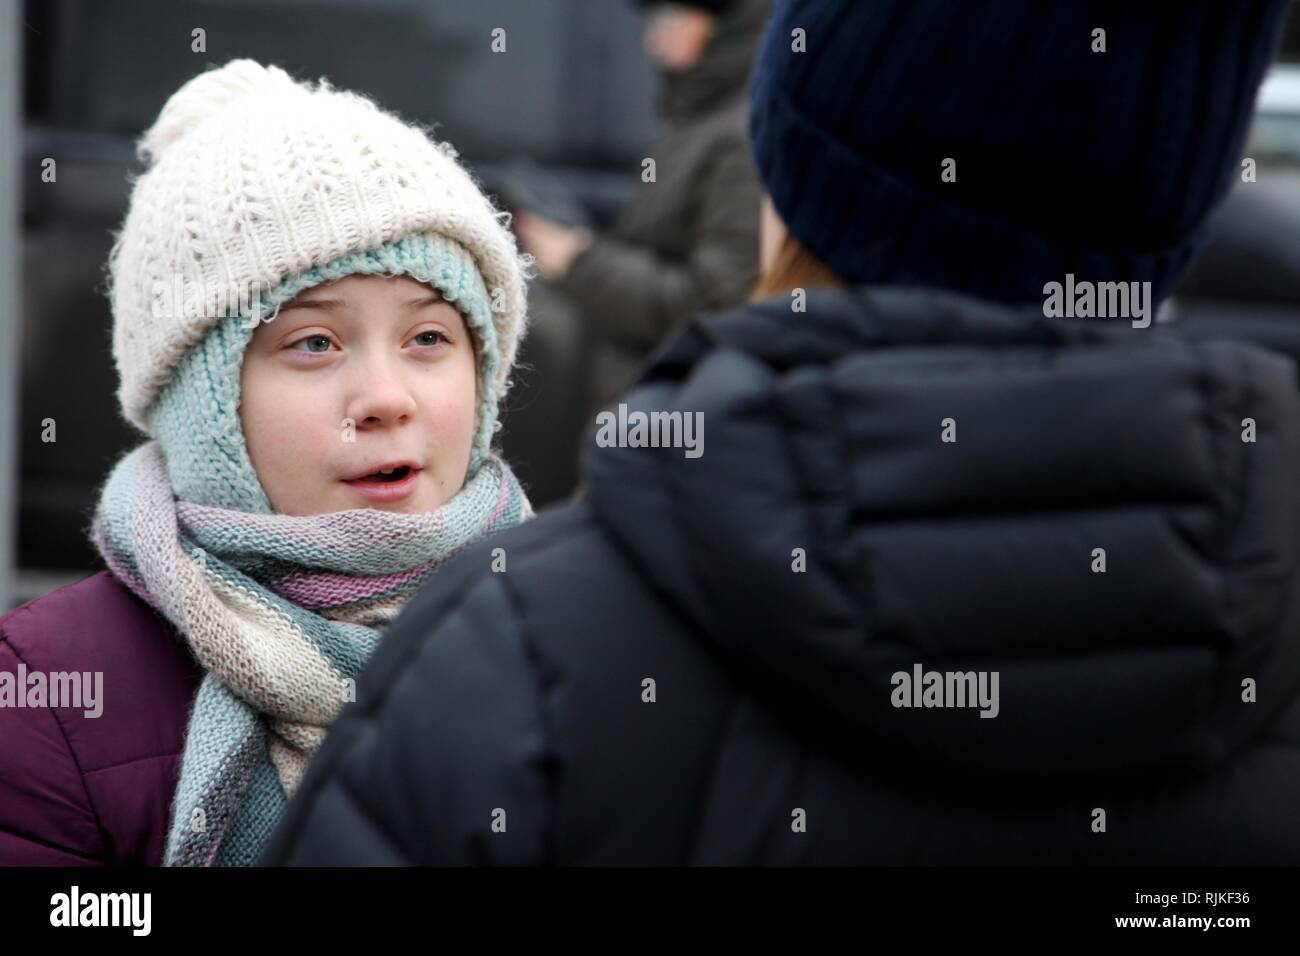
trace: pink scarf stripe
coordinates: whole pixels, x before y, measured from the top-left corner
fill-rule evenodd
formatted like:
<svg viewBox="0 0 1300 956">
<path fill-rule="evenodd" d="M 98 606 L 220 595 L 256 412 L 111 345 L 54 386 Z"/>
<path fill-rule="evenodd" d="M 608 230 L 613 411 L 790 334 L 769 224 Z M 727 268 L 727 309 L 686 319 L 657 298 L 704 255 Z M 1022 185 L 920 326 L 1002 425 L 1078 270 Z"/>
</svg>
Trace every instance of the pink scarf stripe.
<svg viewBox="0 0 1300 956">
<path fill-rule="evenodd" d="M 339 607 L 378 597 L 387 593 L 403 590 L 406 586 L 424 577 L 444 559 L 439 557 L 407 570 L 386 575 L 366 577 L 326 571 L 293 573 L 270 583 L 272 590 L 291 602 L 312 610 Z"/>
</svg>

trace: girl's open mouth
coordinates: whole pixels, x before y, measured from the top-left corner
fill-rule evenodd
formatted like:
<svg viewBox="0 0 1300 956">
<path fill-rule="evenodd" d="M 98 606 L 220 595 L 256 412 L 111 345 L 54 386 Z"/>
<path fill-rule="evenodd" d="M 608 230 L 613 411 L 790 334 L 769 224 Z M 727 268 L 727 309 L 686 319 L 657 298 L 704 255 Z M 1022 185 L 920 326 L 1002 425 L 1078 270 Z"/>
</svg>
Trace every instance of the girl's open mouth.
<svg viewBox="0 0 1300 956">
<path fill-rule="evenodd" d="M 407 466 L 403 465 L 387 471 L 377 472 L 354 480 L 383 483 L 386 482 L 398 481 L 405 477 L 412 470 Z"/>
<path fill-rule="evenodd" d="M 354 479 L 343 481 L 369 501 L 387 502 L 399 500 L 408 496 L 414 491 L 420 469 L 403 465 L 389 470 L 376 472 Z"/>
</svg>

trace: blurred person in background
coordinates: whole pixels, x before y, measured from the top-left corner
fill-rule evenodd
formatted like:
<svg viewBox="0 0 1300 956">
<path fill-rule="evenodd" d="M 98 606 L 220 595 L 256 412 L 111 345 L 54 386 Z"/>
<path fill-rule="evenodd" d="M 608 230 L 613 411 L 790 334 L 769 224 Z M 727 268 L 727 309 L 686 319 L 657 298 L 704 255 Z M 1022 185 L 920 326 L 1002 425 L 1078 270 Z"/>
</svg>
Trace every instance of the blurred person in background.
<svg viewBox="0 0 1300 956">
<path fill-rule="evenodd" d="M 680 328 L 624 396 L 627 414 L 702 415 L 701 454 L 597 430 L 583 474 L 589 495 L 492 541 L 509 555 L 508 573 L 490 573 L 487 546 L 476 547 L 415 598 L 361 679 L 357 702 L 335 723 L 263 860 L 274 864 L 1300 863 L 1300 402 L 1290 361 L 1250 345 L 1193 342 L 1126 317 L 1049 318 L 1046 285 L 1064 280 L 1149 282 L 1153 302 L 1163 300 L 1237 172 L 1258 85 L 1270 61 L 1284 3 L 1272 0 L 1027 4 L 1010 0 L 786 0 L 778 3 L 755 71 L 750 128 L 768 202 L 760 301 Z"/>
<path fill-rule="evenodd" d="M 526 209 L 516 211 L 515 227 L 523 248 L 535 256 L 538 275 L 553 285 L 598 335 L 588 408 L 601 407 L 624 386 L 648 353 L 675 326 L 697 312 L 735 304 L 751 289 L 757 274 L 759 188 L 749 151 L 746 129 L 745 84 L 770 3 L 766 0 L 704 0 L 678 3 L 652 2 L 643 44 L 662 72 L 659 111 L 667 133 L 648 153 L 655 162 L 653 181 L 638 181 L 637 191 L 607 233 L 563 225 Z M 546 336 L 547 308 L 537 311 L 539 334 Z"/>
<path fill-rule="evenodd" d="M 525 324 L 525 281 L 513 236 L 449 148 L 355 93 L 297 83 L 280 69 L 237 59 L 192 79 L 173 94 L 138 145 L 145 162 L 110 259 L 114 351 L 123 416 L 151 439 L 119 460 L 104 485 L 90 532 L 108 569 L 0 616 L 0 865 L 246 865 L 255 861 L 324 732 L 351 693 L 355 676 L 402 605 L 452 554 L 484 536 L 529 518 L 531 508 L 511 470 L 492 449 L 498 410 Z M 50 699 L 58 675 L 94 675 L 94 701 Z"/>
</svg>

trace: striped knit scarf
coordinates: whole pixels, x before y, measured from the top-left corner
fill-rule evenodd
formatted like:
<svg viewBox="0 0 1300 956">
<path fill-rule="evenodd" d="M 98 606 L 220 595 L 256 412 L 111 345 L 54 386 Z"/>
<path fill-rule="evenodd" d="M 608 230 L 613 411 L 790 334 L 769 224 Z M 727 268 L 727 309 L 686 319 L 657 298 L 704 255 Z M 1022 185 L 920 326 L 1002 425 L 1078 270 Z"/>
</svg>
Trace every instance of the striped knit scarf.
<svg viewBox="0 0 1300 956">
<path fill-rule="evenodd" d="M 432 513 L 407 514 L 365 508 L 305 517 L 245 512 L 178 501 L 172 493 L 160 444 L 152 440 L 124 456 L 107 479 L 92 527 L 93 540 L 113 573 L 175 626 L 206 671 L 188 722 L 179 784 L 173 804 L 164 861 L 168 865 L 249 865 L 255 862 L 325 732 L 345 701 L 353 699 L 354 681 L 388 622 L 443 561 L 479 538 L 532 517 L 531 507 L 508 465 L 490 456 L 451 501 Z"/>
</svg>

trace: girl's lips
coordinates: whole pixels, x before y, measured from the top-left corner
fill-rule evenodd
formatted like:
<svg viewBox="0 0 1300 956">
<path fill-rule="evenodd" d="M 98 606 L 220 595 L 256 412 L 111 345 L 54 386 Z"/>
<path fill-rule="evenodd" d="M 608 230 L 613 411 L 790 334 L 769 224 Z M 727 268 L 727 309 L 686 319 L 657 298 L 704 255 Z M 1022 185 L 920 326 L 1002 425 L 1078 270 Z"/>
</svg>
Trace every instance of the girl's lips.
<svg viewBox="0 0 1300 956">
<path fill-rule="evenodd" d="M 359 479 L 345 480 L 344 483 L 368 500 L 378 502 L 390 502 L 407 498 L 414 490 L 421 470 L 412 468 L 402 479 L 386 482 Z"/>
</svg>

